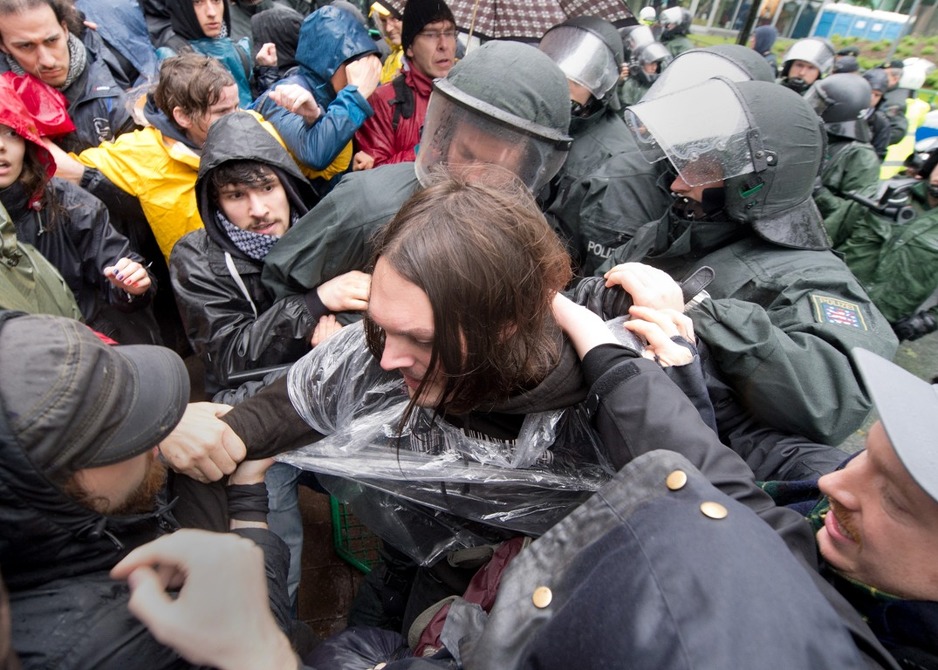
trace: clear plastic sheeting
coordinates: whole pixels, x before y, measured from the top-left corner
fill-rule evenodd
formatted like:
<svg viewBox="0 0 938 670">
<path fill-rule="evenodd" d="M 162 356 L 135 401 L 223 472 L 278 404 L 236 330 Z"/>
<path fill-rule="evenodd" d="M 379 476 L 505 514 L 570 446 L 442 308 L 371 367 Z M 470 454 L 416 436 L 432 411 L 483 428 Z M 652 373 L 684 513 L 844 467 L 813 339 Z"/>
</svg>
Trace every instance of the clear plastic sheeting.
<svg viewBox="0 0 938 670">
<path fill-rule="evenodd" d="M 327 436 L 303 449 L 282 455 L 277 459 L 320 474 L 324 484 L 345 502 L 372 531 L 420 563 L 431 563 L 449 550 L 496 541 L 513 532 L 539 536 L 600 486 L 614 473 L 582 407 L 526 414 L 516 440 L 500 440 L 462 429 L 442 419 L 432 420 L 432 410 L 418 408 L 402 431 L 399 423 L 409 399 L 400 373 L 382 371 L 367 348 L 361 323 L 343 329 L 292 367 L 287 381 L 293 406 L 315 430 Z"/>
<path fill-rule="evenodd" d="M 752 130 L 745 105 L 741 102 L 734 87 L 726 80 L 712 79 L 689 89 L 651 100 L 645 100 L 626 109 L 625 120 L 638 139 L 640 148 L 651 162 L 666 156 L 688 186 L 696 186 L 710 184 L 755 171 L 750 144 Z M 694 108 L 695 114 L 689 118 L 685 112 Z"/>
</svg>

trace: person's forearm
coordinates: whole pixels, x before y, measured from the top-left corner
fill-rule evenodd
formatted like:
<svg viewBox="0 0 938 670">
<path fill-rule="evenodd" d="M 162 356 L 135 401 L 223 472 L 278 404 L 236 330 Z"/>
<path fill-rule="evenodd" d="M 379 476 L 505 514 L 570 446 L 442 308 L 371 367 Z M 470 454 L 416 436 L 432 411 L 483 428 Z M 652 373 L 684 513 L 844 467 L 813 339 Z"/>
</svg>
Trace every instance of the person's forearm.
<svg viewBox="0 0 938 670">
<path fill-rule="evenodd" d="M 237 405 L 220 419 L 229 425 L 245 444 L 248 459 L 258 459 L 276 455 L 303 446 L 321 437 L 307 425 L 294 409 L 287 392 L 287 377 L 283 376 L 252 397 Z"/>
</svg>

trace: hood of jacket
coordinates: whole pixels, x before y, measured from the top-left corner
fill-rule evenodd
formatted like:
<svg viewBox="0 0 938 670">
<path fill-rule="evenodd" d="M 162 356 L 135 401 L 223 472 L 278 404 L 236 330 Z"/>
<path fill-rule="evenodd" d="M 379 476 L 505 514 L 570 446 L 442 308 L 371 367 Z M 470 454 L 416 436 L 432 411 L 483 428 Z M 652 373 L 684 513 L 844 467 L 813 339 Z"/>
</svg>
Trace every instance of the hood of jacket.
<svg viewBox="0 0 938 670">
<path fill-rule="evenodd" d="M 159 131 L 164 136 L 182 143 L 197 153 L 201 150 L 193 143 L 185 134 L 182 130 L 176 127 L 165 113 L 156 106 L 152 93 L 147 93 L 143 113 L 148 123 Z"/>
<path fill-rule="evenodd" d="M 551 320 L 549 327 L 554 331 L 553 335 L 560 343 L 560 356 L 557 364 L 540 383 L 530 389 L 517 393 L 506 399 L 495 404 L 490 411 L 507 414 L 524 414 L 569 408 L 585 399 L 588 390 L 576 351 L 557 325 Z M 486 408 L 481 407 L 474 411 L 486 412 Z"/>
<path fill-rule="evenodd" d="M 170 18 L 173 31 L 180 37 L 189 41 L 207 38 L 195 13 L 192 0 L 167 0 L 166 5 Z M 229 36 L 231 32 L 231 18 L 229 5 L 227 0 L 223 0 L 223 24 Z"/>
<path fill-rule="evenodd" d="M 296 54 L 299 32 L 304 19 L 303 15 L 296 10 L 274 2 L 272 7 L 253 15 L 251 19 L 251 28 L 256 48 L 265 43 L 275 43 L 277 55 L 277 66 L 282 73 L 289 68 L 297 65 Z"/>
<path fill-rule="evenodd" d="M 309 15 L 302 24 L 296 51 L 296 59 L 300 66 L 302 74 L 312 81 L 315 88 L 314 93 L 319 101 L 331 102 L 336 96 L 331 84 L 331 78 L 342 64 L 351 59 L 367 54 L 378 54 L 378 49 L 366 30 L 355 18 L 352 14 L 333 6 L 326 6 Z"/>
<path fill-rule="evenodd" d="M 210 177 L 212 172 L 225 163 L 238 160 L 249 160 L 264 163 L 276 173 L 284 186 L 291 205 L 291 212 L 302 217 L 315 201 L 315 194 L 312 187 L 299 170 L 295 162 L 277 140 L 263 127 L 254 114 L 243 110 L 225 116 L 212 124 L 202 151 L 201 161 L 195 189 L 197 206 L 208 236 L 224 250 L 237 257 L 247 259 L 248 257 L 235 246 L 216 218 L 217 204 L 211 196 Z"/>
</svg>

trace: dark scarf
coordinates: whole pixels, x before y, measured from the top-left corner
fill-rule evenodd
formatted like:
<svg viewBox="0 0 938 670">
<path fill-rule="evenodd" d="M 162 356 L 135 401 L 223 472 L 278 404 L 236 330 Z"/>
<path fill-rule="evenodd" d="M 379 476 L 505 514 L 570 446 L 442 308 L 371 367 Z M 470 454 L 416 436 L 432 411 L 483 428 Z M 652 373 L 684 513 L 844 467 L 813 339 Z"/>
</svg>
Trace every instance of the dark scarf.
<svg viewBox="0 0 938 670">
<path fill-rule="evenodd" d="M 280 240 L 281 236 L 263 234 L 241 229 L 229 221 L 220 209 L 215 212 L 216 219 L 233 244 L 243 253 L 254 260 L 263 261 L 276 243 Z M 291 211 L 291 228 L 299 217 Z"/>
</svg>

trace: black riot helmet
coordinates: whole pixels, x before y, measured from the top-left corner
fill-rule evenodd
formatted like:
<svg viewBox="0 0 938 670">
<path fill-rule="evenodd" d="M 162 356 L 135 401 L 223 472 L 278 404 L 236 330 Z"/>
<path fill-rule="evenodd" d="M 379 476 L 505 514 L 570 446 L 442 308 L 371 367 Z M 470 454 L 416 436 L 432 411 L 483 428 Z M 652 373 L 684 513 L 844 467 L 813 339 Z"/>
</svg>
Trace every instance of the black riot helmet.
<svg viewBox="0 0 938 670">
<path fill-rule="evenodd" d="M 804 95 L 805 99 L 815 110 L 824 122 L 828 135 L 852 139 L 862 142 L 870 142 L 871 133 L 865 117 L 871 102 L 871 87 L 865 79 L 849 73 L 837 73 L 815 82 Z"/>
<path fill-rule="evenodd" d="M 723 181 L 725 201 L 724 211 L 730 220 L 751 225 L 758 235 L 781 246 L 808 249 L 829 248 L 829 241 L 812 194 L 825 150 L 825 134 L 820 120 L 810 105 L 799 95 L 784 87 L 761 81 L 731 81 L 720 76 L 687 89 L 651 100 L 644 99 L 626 110 L 625 118 L 644 154 L 651 160 L 666 158 L 688 185 L 699 187 Z"/>
<path fill-rule="evenodd" d="M 873 68 L 863 73 L 862 78 L 867 81 L 873 91 L 878 91 L 881 93 L 885 93 L 889 88 L 889 83 L 887 73 L 881 68 Z"/>
<path fill-rule="evenodd" d="M 774 74 L 772 68 L 761 55 L 746 46 L 734 44 L 724 44 L 708 47 L 691 49 L 675 57 L 646 93 L 642 100 L 647 100 L 676 92 L 701 83 L 712 77 L 723 77 L 732 81 L 759 80 L 769 82 L 774 82 Z"/>
<path fill-rule="evenodd" d="M 618 99 L 614 92 L 623 62 L 623 43 L 618 30 L 609 22 L 591 15 L 571 18 L 549 29 L 540 40 L 538 48 L 549 56 L 560 68 L 568 79 L 586 88 L 594 99 L 618 109 Z"/>
<path fill-rule="evenodd" d="M 415 168 L 419 180 L 425 184 L 433 166 L 447 163 L 451 168 L 483 163 L 500 165 L 515 174 L 535 193 L 558 172 L 564 161 L 572 140 L 567 134 L 570 123 L 570 96 L 567 81 L 562 71 L 548 56 L 531 45 L 508 41 L 492 40 L 474 49 L 454 66 L 445 78 L 437 79 L 429 101 Z"/>
</svg>

